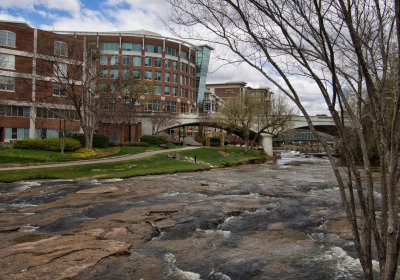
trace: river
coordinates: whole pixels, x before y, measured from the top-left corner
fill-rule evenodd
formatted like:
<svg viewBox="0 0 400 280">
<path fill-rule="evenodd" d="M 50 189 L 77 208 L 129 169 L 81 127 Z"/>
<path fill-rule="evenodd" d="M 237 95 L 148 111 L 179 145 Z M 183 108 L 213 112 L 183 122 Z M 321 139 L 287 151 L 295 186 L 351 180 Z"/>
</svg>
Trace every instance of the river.
<svg viewBox="0 0 400 280">
<path fill-rule="evenodd" d="M 348 279 L 363 279 L 361 267 L 356 257 L 348 226 L 345 220 L 337 186 L 328 161 L 322 158 L 310 158 L 292 153 L 287 153 L 273 163 L 247 165 L 196 172 L 149 176 L 109 180 L 84 179 L 78 180 L 49 180 L 0 184 L 0 262 L 1 266 L 0 279 L 237 279 L 313 279 L 317 280 Z"/>
</svg>

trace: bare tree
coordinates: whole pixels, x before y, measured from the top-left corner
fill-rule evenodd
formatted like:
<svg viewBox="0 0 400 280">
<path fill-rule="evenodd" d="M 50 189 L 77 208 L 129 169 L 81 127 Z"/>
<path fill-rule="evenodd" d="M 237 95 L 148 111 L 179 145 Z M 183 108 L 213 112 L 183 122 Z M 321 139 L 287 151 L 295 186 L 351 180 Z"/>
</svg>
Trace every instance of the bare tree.
<svg viewBox="0 0 400 280">
<path fill-rule="evenodd" d="M 161 112 L 151 112 L 149 116 L 152 127 L 152 135 L 155 135 L 164 130 L 177 124 L 177 114 L 172 112 L 165 112 L 159 111 Z"/>
<path fill-rule="evenodd" d="M 215 121 L 218 126 L 232 132 L 239 132 L 245 141 L 245 150 L 247 154 L 251 150 L 261 133 L 267 133 L 273 135 L 286 127 L 290 122 L 294 111 L 282 95 L 272 95 L 271 99 L 256 97 L 252 96 L 248 93 L 244 93 L 240 97 L 227 100 L 225 103 L 215 116 Z"/>
<path fill-rule="evenodd" d="M 394 279 L 397 271 L 400 237 L 398 214 L 398 191 L 397 186 L 400 174 L 398 163 L 399 135 L 400 79 L 397 63 L 396 88 L 390 95 L 387 89 L 389 64 L 393 55 L 398 60 L 399 52 L 399 0 L 293 0 L 289 1 L 273 0 L 168 0 L 172 6 L 172 22 L 178 25 L 180 34 L 186 39 L 202 39 L 228 48 L 236 55 L 232 60 L 244 62 L 258 70 L 268 80 L 288 96 L 297 106 L 306 119 L 310 128 L 326 150 L 338 183 L 343 204 L 353 232 L 354 242 L 366 279 L 373 279 L 372 252 L 373 240 L 377 250 L 380 270 L 380 279 Z M 294 83 L 295 77 L 302 77 L 314 81 L 334 121 L 346 155 L 347 170 L 343 173 L 332 156 L 325 140 L 316 130 Z M 366 142 L 371 135 L 365 134 L 362 123 L 366 111 L 371 119 L 370 125 L 378 152 L 380 165 L 380 182 L 373 181 L 370 157 Z M 358 167 L 344 123 L 346 115 L 349 119 L 353 130 L 361 146 L 364 177 Z M 379 189 L 383 197 L 379 200 L 373 193 Z M 201 31 L 196 33 L 192 27 L 198 27 Z M 360 217 L 355 206 L 360 205 Z M 270 74 L 273 69 L 278 75 Z M 386 109 L 391 105 L 391 110 Z"/>
<path fill-rule="evenodd" d="M 99 55 L 99 50 L 95 48 L 87 49 L 85 41 L 71 36 L 70 38 L 63 36 L 61 41 L 57 40 L 57 35 L 55 34 L 47 40 L 42 40 L 38 45 L 38 53 L 36 59 L 37 77 L 36 90 L 37 94 L 35 100 L 37 107 L 45 108 L 55 114 L 60 118 L 66 120 L 74 121 L 78 120 L 85 136 L 85 147 L 92 150 L 92 143 L 94 130 L 98 119 L 98 114 L 99 102 L 96 85 L 98 77 L 97 67 Z M 71 108 L 75 111 L 75 114 L 70 114 Z"/>
</svg>

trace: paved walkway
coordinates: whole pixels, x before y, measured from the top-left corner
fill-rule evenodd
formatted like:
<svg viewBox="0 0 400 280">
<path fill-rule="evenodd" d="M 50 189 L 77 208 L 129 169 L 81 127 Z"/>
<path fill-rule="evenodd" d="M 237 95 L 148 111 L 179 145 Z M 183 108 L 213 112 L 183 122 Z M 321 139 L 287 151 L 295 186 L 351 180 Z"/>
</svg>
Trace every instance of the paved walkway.
<svg viewBox="0 0 400 280">
<path fill-rule="evenodd" d="M 0 171 L 15 170 L 31 169 L 40 168 L 47 168 L 60 167 L 80 165 L 85 165 L 101 163 L 106 163 L 124 161 L 143 158 L 162 153 L 168 153 L 176 151 L 180 151 L 196 149 L 200 148 L 200 146 L 192 146 L 188 147 L 175 149 L 168 149 L 164 150 L 150 151 L 132 155 L 116 156 L 117 157 L 101 158 L 97 159 L 85 160 L 66 162 L 59 163 L 41 164 L 37 164 L 17 166 L 6 167 L 0 168 Z"/>
</svg>

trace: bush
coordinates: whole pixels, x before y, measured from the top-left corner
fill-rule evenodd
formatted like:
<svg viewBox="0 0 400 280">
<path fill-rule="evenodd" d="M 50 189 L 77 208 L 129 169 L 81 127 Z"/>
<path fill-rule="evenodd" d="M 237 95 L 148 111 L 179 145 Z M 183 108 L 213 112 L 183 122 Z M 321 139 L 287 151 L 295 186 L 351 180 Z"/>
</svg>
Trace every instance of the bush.
<svg viewBox="0 0 400 280">
<path fill-rule="evenodd" d="M 167 140 L 165 136 L 159 135 L 143 135 L 140 140 L 140 142 L 145 142 L 151 145 L 155 145 L 166 144 L 167 142 Z"/>
<path fill-rule="evenodd" d="M 77 158 L 84 158 L 93 157 L 97 155 L 96 152 L 86 148 L 79 148 L 79 149 L 72 153 L 72 157 Z"/>
<path fill-rule="evenodd" d="M 61 139 L 59 138 L 52 138 L 48 139 L 30 139 L 16 140 L 14 143 L 13 148 L 22 149 L 31 149 L 51 151 L 60 151 L 61 149 Z M 75 139 L 67 138 L 65 139 L 64 150 L 67 151 L 73 151 L 77 149 L 81 146 L 80 142 Z"/>
<path fill-rule="evenodd" d="M 97 133 L 93 134 L 93 142 L 92 144 L 94 148 L 104 148 L 109 146 L 109 139 L 107 135 L 101 134 L 95 134 Z M 77 140 L 82 144 L 80 145 L 84 146 L 85 144 L 85 139 L 84 134 L 80 133 L 71 133 L 66 136 Z"/>
<path fill-rule="evenodd" d="M 120 144 L 123 146 L 134 147 L 146 147 L 150 145 L 146 142 L 125 142 Z"/>
</svg>

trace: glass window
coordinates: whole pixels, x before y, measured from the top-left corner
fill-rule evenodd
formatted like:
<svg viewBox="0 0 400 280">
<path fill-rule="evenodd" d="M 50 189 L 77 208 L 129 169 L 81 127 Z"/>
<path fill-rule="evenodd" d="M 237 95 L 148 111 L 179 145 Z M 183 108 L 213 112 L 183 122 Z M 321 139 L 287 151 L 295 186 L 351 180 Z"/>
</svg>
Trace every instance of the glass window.
<svg viewBox="0 0 400 280">
<path fill-rule="evenodd" d="M 165 104 L 165 111 L 168 112 L 176 112 L 176 102 L 172 101 L 166 101 Z"/>
<path fill-rule="evenodd" d="M 133 59 L 133 65 L 136 66 L 141 66 L 141 57 L 139 56 L 134 56 Z"/>
<path fill-rule="evenodd" d="M 186 61 L 188 56 L 187 52 L 183 51 L 181 51 L 180 55 L 182 59 L 186 59 Z"/>
<path fill-rule="evenodd" d="M 178 68 L 178 62 L 177 61 L 173 61 L 172 66 L 173 66 L 173 70 L 177 70 Z"/>
<path fill-rule="evenodd" d="M 114 79 L 118 78 L 118 69 L 111 69 L 110 72 L 110 78 Z"/>
<path fill-rule="evenodd" d="M 13 32 L 5 30 L 0 30 L 0 45 L 12 47 L 15 47 L 16 45 L 16 34 Z"/>
<path fill-rule="evenodd" d="M 187 111 L 187 104 L 185 103 L 181 103 L 180 105 L 181 113 L 186 113 Z"/>
<path fill-rule="evenodd" d="M 15 87 L 15 78 L 13 77 L 4 76 L 0 76 L 0 90 L 5 91 L 14 91 Z"/>
<path fill-rule="evenodd" d="M 134 69 L 133 72 L 133 78 L 136 79 L 140 79 L 141 77 L 141 71 L 137 69 Z"/>
<path fill-rule="evenodd" d="M 107 50 L 118 51 L 119 49 L 119 43 L 109 42 L 102 42 L 100 45 L 100 49 L 103 50 Z"/>
<path fill-rule="evenodd" d="M 65 84 L 55 83 L 53 85 L 53 94 L 54 96 L 65 97 L 67 96 L 67 91 L 66 86 Z"/>
<path fill-rule="evenodd" d="M 160 111 L 160 100 L 148 100 L 146 101 L 145 110 L 147 112 L 156 112 Z"/>
<path fill-rule="evenodd" d="M 194 64 L 195 63 L 194 59 L 195 61 L 195 57 L 194 56 L 190 56 L 190 62 Z"/>
<path fill-rule="evenodd" d="M 122 64 L 125 65 L 130 65 L 130 56 L 127 55 L 123 55 L 122 58 Z"/>
<path fill-rule="evenodd" d="M 165 86 L 164 89 L 164 94 L 167 96 L 171 95 L 170 94 L 170 86 Z"/>
<path fill-rule="evenodd" d="M 146 44 L 145 47 L 145 52 L 156 53 L 157 53 L 161 54 L 162 52 L 162 47 L 160 46 Z"/>
<path fill-rule="evenodd" d="M 155 67 L 161 67 L 162 61 L 162 59 L 160 58 L 155 58 Z"/>
<path fill-rule="evenodd" d="M 108 63 L 108 56 L 106 55 L 101 55 L 100 60 L 100 64 L 103 65 L 107 65 Z"/>
<path fill-rule="evenodd" d="M 140 52 L 142 47 L 142 45 L 137 43 L 122 43 L 122 50 L 127 51 L 135 51 Z"/>
<path fill-rule="evenodd" d="M 113 65 L 118 65 L 118 55 L 112 55 L 110 58 L 110 64 Z"/>
<path fill-rule="evenodd" d="M 180 75 L 180 84 L 183 85 L 183 75 Z"/>
<path fill-rule="evenodd" d="M 152 58 L 150 57 L 145 57 L 145 66 L 152 66 Z"/>
<path fill-rule="evenodd" d="M 169 59 L 165 59 L 165 68 L 169 69 L 171 65 L 170 64 L 170 60 Z"/>
<path fill-rule="evenodd" d="M 54 44 L 54 55 L 65 56 L 67 56 L 68 48 L 68 47 L 67 43 L 59 41 L 55 41 Z"/>
<path fill-rule="evenodd" d="M 186 76 L 185 79 L 185 85 L 188 85 L 188 80 Z"/>
<path fill-rule="evenodd" d="M 155 94 L 157 95 L 161 95 L 161 85 L 155 85 L 154 88 Z"/>
<path fill-rule="evenodd" d="M 177 79 L 178 75 L 177 74 L 173 74 L 173 78 L 172 81 L 173 83 L 177 83 L 178 77 Z"/>
<path fill-rule="evenodd" d="M 59 76 L 66 77 L 67 75 L 67 64 L 63 63 L 54 63 L 53 67 L 53 71 L 54 75 Z"/>
<path fill-rule="evenodd" d="M 130 77 L 130 73 L 129 69 L 122 69 L 122 77 L 126 79 Z"/>
<path fill-rule="evenodd" d="M 184 63 L 181 62 L 180 65 L 180 71 L 183 72 L 184 70 Z"/>
<path fill-rule="evenodd" d="M 180 97 L 183 97 L 183 88 L 180 88 Z"/>
<path fill-rule="evenodd" d="M 155 71 L 155 81 L 161 81 L 161 71 Z"/>
<path fill-rule="evenodd" d="M 107 78 L 107 73 L 108 73 L 107 69 L 101 69 L 99 73 L 100 78 Z"/>
<path fill-rule="evenodd" d="M 166 47 L 165 50 L 165 54 L 168 55 L 177 57 L 177 49 Z"/>
<path fill-rule="evenodd" d="M 176 97 L 177 95 L 177 87 L 173 87 L 173 96 Z"/>
<path fill-rule="evenodd" d="M 164 80 L 166 82 L 170 82 L 170 73 L 169 72 L 165 72 L 164 77 L 165 77 Z"/>
<path fill-rule="evenodd" d="M 15 56 L 13 55 L 8 54 L 0 53 L 0 68 L 14 70 L 15 68 Z"/>
<path fill-rule="evenodd" d="M 5 128 L 5 138 L 8 139 L 24 139 L 29 138 L 29 128 Z"/>
<path fill-rule="evenodd" d="M 152 80 L 152 71 L 150 70 L 146 70 L 145 73 L 145 80 Z"/>
<path fill-rule="evenodd" d="M 189 90 L 185 89 L 185 98 L 188 98 L 188 91 Z"/>
</svg>

